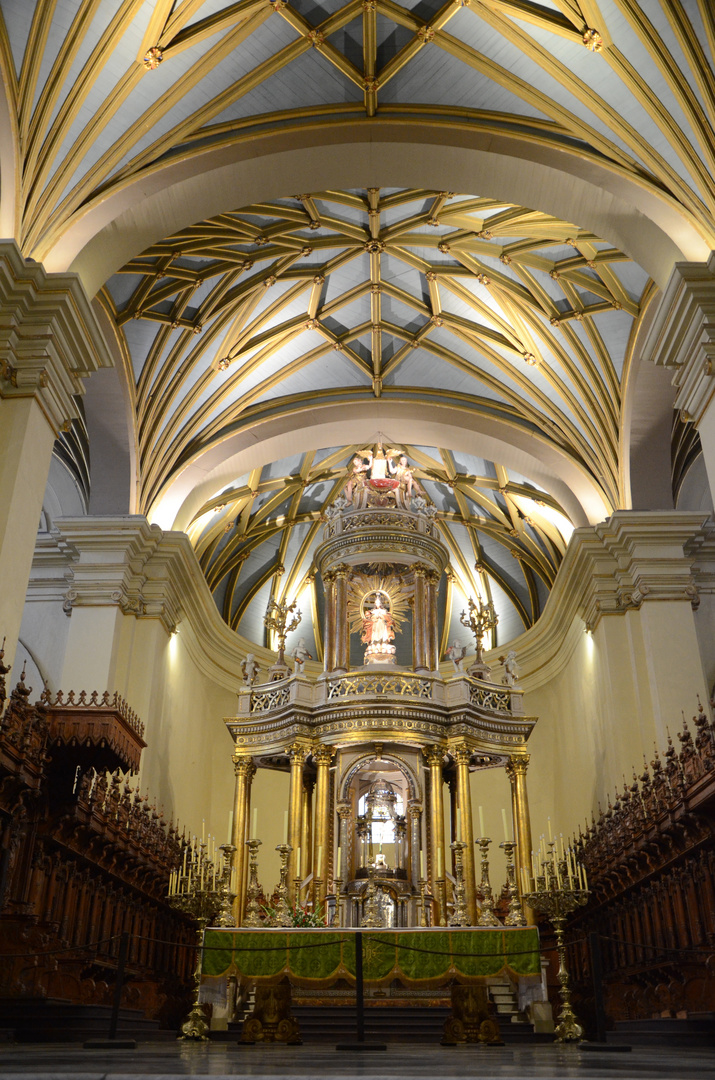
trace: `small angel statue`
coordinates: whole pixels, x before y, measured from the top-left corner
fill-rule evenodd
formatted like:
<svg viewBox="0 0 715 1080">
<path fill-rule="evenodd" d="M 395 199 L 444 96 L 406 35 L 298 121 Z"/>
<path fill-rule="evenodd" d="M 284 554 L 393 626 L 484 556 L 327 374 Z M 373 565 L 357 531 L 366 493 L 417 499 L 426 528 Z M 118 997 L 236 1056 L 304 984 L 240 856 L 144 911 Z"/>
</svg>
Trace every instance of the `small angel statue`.
<svg viewBox="0 0 715 1080">
<path fill-rule="evenodd" d="M 499 662 L 503 665 L 504 669 L 502 680 L 502 684 L 506 686 L 515 686 L 516 684 L 519 672 L 516 660 L 516 652 L 512 650 L 504 656 L 499 657 Z"/>
<path fill-rule="evenodd" d="M 246 658 L 241 665 L 242 678 L 245 685 L 250 687 L 254 684 L 258 676 L 259 670 L 259 666 L 256 662 L 253 654 L 247 654 Z"/>
<path fill-rule="evenodd" d="M 306 660 L 311 660 L 312 656 L 306 648 L 304 638 L 301 637 L 295 647 L 290 654 L 294 661 L 296 674 L 302 674 Z"/>
<path fill-rule="evenodd" d="M 453 664 L 455 672 L 464 672 L 463 664 L 467 653 L 467 647 L 459 643 L 456 638 L 447 650 L 445 655 L 450 659 Z"/>
</svg>

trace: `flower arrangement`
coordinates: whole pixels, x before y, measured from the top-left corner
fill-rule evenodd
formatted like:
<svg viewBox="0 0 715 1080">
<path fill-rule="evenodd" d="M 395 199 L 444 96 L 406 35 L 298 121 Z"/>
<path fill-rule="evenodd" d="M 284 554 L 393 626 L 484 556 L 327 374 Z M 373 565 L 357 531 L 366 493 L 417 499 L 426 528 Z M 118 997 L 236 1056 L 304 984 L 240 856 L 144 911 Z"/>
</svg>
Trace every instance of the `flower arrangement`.
<svg viewBox="0 0 715 1080">
<path fill-rule="evenodd" d="M 325 927 L 325 917 L 321 910 L 313 910 L 311 906 L 295 902 L 288 906 L 288 917 L 291 921 L 286 925 L 303 928 Z M 265 902 L 261 907 L 261 912 L 267 925 L 274 926 L 283 925 L 278 907 Z"/>
</svg>

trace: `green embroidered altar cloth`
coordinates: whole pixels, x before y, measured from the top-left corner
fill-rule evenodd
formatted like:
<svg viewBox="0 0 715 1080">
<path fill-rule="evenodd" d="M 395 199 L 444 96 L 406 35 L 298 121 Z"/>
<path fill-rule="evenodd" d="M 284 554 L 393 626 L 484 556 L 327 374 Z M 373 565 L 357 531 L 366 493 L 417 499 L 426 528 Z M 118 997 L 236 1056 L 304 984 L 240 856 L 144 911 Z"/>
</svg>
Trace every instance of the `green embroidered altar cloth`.
<svg viewBox="0 0 715 1080">
<path fill-rule="evenodd" d="M 364 980 L 372 984 L 385 985 L 397 978 L 405 986 L 437 987 L 455 979 L 460 982 L 478 982 L 506 971 L 514 977 L 541 977 L 538 931 L 534 928 L 436 929 L 408 930 L 362 930 Z M 234 974 L 248 981 L 264 982 L 275 981 L 286 975 L 297 985 L 327 986 L 340 979 L 355 982 L 355 931 L 324 929 L 287 930 L 212 929 L 205 932 L 202 971 L 208 979 Z"/>
</svg>

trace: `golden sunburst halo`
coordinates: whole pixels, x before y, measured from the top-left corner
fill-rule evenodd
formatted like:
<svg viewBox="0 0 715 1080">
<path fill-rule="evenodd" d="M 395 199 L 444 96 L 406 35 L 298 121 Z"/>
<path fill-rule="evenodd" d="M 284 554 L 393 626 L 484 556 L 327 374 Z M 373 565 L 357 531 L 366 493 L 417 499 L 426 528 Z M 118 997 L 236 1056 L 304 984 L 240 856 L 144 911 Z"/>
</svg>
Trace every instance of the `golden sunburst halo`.
<svg viewBox="0 0 715 1080">
<path fill-rule="evenodd" d="M 396 633 L 401 632 L 402 624 L 407 617 L 411 591 L 400 575 L 393 573 L 388 574 L 370 573 L 360 571 L 351 576 L 348 589 L 348 612 L 350 632 L 355 634 L 363 629 L 364 604 L 367 598 L 378 592 L 387 597 L 389 602 L 389 609 L 394 619 Z"/>
</svg>

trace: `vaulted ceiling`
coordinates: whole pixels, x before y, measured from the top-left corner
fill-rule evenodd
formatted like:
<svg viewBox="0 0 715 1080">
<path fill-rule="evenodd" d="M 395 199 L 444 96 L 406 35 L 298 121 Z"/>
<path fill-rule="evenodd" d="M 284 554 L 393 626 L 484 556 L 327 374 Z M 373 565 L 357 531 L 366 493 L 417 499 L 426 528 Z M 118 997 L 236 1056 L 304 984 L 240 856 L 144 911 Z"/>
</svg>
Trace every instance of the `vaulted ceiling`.
<svg viewBox="0 0 715 1080">
<path fill-rule="evenodd" d="M 538 616 L 574 517 L 565 489 L 585 478 L 595 496 L 583 522 L 627 503 L 623 455 L 623 385 L 641 316 L 654 290 L 644 246 L 627 242 L 619 200 L 627 186 L 633 223 L 653 200 L 680 225 L 666 235 L 683 252 L 687 232 L 706 251 L 715 247 L 715 9 L 709 0 L 361 0 L 0 0 L 0 58 L 9 124 L 0 123 L 3 221 L 26 255 L 65 268 L 92 233 L 91 214 L 123 196 L 139 221 L 143 192 L 158 194 L 139 229 L 152 237 L 118 257 L 99 297 L 114 326 L 131 400 L 139 510 L 157 521 L 157 507 L 188 530 L 225 619 L 244 631 L 267 593 L 279 597 L 310 582 L 310 554 L 320 514 L 342 485 L 356 432 L 253 456 L 249 469 L 211 471 L 234 436 L 260 443 L 259 426 L 278 417 L 285 444 L 308 403 L 334 404 L 348 420 L 354 407 L 399 402 L 414 416 L 414 430 L 395 432 L 432 490 L 463 586 L 497 591 L 507 624 L 529 626 Z M 532 161 L 556 171 L 568 158 L 594 186 L 608 173 L 614 204 L 595 233 L 586 196 L 571 198 L 569 220 L 535 200 L 518 204 L 494 191 L 451 191 L 428 187 L 333 187 L 324 180 L 301 192 L 287 171 L 276 191 L 248 205 L 223 197 L 219 213 L 193 215 L 162 179 L 167 171 L 224 150 L 258 160 L 263 140 L 279 132 L 300 147 L 352 125 L 400 143 L 408 130 L 451 145 L 479 131 L 486 153 L 505 135 L 521 148 L 513 159 L 527 182 Z M 503 444 L 533 445 L 533 459 L 565 462 L 561 495 L 528 469 L 466 444 L 496 422 Z M 427 438 L 419 426 L 428 406 L 447 417 L 443 430 L 463 416 L 465 439 Z M 379 151 L 370 156 L 376 184 L 381 184 Z M 565 527 L 533 510 L 541 502 Z M 196 478 L 176 487 L 194 463 Z"/>
<path fill-rule="evenodd" d="M 40 259 L 76 215 L 159 164 L 291 125 L 297 131 L 359 117 L 392 124 L 423 118 L 449 127 L 462 122 L 495 134 L 511 131 L 533 145 L 573 150 L 678 203 L 713 248 L 715 197 L 715 77 L 713 73 L 715 10 L 710 0 L 465 0 L 411 2 L 407 0 L 238 0 L 40 0 L 1 0 L 0 55 L 10 115 L 18 117 L 14 140 L 20 190 L 15 211 L 17 236 L 24 251 Z"/>
</svg>

